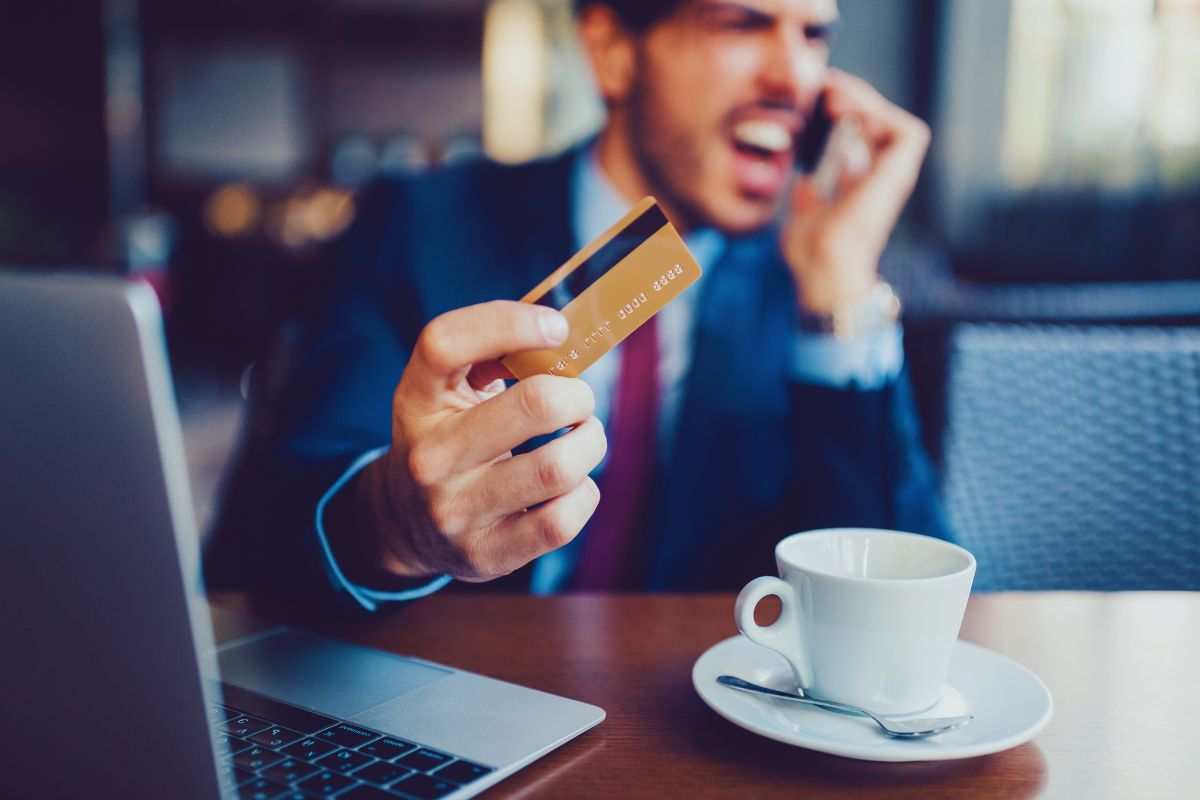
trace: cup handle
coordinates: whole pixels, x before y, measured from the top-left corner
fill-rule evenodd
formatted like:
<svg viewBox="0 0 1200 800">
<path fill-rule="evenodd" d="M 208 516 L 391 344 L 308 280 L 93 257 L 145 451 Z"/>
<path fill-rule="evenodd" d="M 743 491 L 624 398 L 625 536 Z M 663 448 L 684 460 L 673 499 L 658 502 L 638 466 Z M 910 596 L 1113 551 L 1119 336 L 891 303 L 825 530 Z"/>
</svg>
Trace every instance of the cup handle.
<svg viewBox="0 0 1200 800">
<path fill-rule="evenodd" d="M 752 641 L 782 654 L 792 667 L 797 686 L 803 689 L 811 686 L 811 679 L 805 647 L 799 637 L 795 617 L 799 610 L 797 597 L 791 585 L 776 577 L 763 576 L 750 581 L 740 592 L 735 603 L 734 615 L 736 624 L 740 632 Z M 755 608 L 762 599 L 772 595 L 779 597 L 782 607 L 778 619 L 769 626 L 761 626 L 754 619 Z"/>
</svg>

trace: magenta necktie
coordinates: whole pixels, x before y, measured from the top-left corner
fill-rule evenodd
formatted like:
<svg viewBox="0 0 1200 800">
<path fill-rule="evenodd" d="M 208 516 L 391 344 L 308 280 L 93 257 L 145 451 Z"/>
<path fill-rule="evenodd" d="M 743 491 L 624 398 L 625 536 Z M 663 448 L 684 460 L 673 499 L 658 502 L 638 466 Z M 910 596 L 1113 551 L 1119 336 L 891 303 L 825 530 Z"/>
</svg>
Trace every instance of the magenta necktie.
<svg viewBox="0 0 1200 800">
<path fill-rule="evenodd" d="M 658 345 L 655 318 L 651 318 L 621 344 L 622 354 L 612 416 L 608 429 L 608 462 L 599 481 L 601 500 L 585 535 L 580 559 L 570 587 L 580 591 L 615 591 L 640 589 L 648 556 L 646 539 L 649 504 L 654 482 L 659 392 L 657 371 Z"/>
</svg>

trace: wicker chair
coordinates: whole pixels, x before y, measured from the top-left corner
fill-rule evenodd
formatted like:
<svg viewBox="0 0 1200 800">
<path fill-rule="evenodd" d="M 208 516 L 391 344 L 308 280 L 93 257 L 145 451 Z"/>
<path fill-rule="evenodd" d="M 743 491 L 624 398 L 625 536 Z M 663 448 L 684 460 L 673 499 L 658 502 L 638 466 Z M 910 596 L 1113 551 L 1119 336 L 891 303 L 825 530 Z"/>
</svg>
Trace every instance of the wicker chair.
<svg viewBox="0 0 1200 800">
<path fill-rule="evenodd" d="M 978 557 L 977 590 L 1076 590 L 1200 589 L 1200 328 L 1098 327 L 994 324 L 962 326 L 953 333 L 950 352 L 944 486 L 949 515 L 963 544 Z"/>
</svg>

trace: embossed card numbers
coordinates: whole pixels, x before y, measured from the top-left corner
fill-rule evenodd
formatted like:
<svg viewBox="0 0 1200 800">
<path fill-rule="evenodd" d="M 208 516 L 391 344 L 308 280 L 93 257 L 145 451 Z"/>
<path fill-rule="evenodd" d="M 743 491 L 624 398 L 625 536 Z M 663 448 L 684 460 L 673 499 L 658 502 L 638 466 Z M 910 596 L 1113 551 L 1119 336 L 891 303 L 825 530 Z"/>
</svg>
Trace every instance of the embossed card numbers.
<svg viewBox="0 0 1200 800">
<path fill-rule="evenodd" d="M 568 340 L 558 347 L 509 355 L 502 362 L 518 379 L 541 373 L 576 377 L 643 324 L 700 277 L 701 271 L 685 244 L 652 197 L 642 199 L 623 218 L 571 258 L 520 299 L 524 302 L 545 304 L 562 311 L 571 328 Z"/>
</svg>

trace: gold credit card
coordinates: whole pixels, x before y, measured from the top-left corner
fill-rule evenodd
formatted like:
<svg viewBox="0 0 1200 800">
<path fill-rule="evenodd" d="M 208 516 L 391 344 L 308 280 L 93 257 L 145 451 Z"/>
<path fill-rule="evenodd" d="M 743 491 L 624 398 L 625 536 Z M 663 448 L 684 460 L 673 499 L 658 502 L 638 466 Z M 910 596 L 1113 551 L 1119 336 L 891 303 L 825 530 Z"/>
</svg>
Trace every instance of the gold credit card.
<svg viewBox="0 0 1200 800">
<path fill-rule="evenodd" d="M 546 304 L 564 313 L 570 328 L 568 339 L 558 347 L 519 353 L 505 357 L 501 363 L 520 380 L 538 373 L 576 377 L 628 336 L 699 278 L 702 272 L 684 242 L 652 197 L 645 197 L 601 236 L 591 242 L 521 298 L 522 302 Z"/>
</svg>

